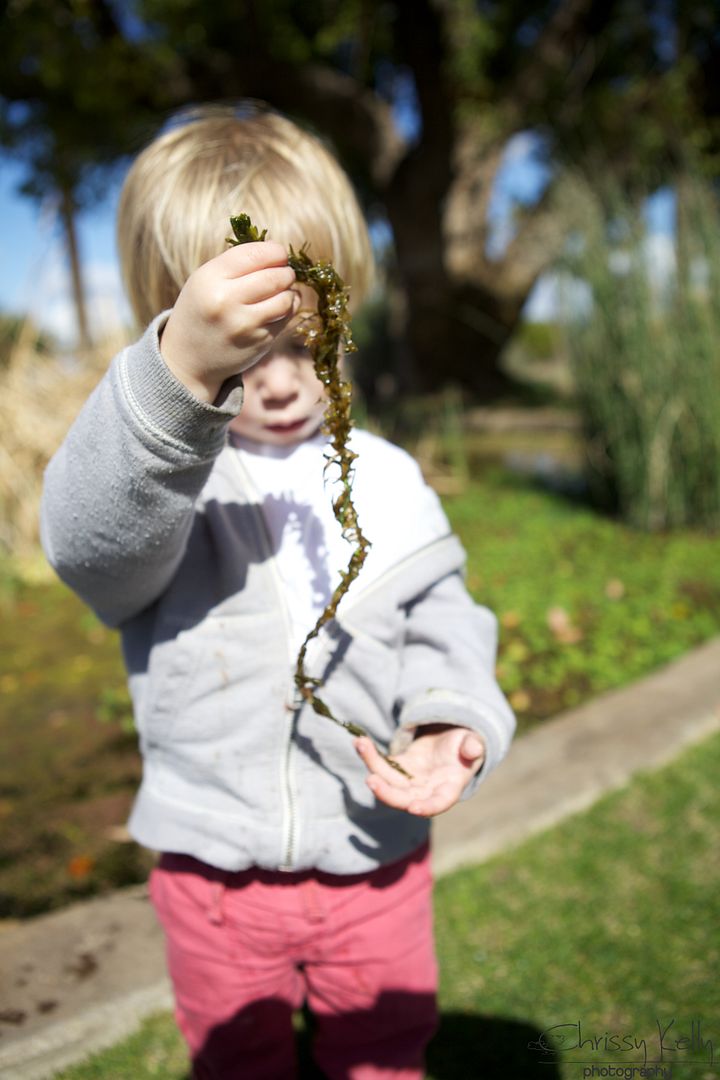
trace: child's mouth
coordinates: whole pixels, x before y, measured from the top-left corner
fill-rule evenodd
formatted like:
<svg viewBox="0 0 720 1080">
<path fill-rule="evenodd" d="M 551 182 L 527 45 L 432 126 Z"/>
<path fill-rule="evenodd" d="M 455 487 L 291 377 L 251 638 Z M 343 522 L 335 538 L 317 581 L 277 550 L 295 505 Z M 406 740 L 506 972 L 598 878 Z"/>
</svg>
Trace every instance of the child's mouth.
<svg viewBox="0 0 720 1080">
<path fill-rule="evenodd" d="M 302 429 L 306 422 L 305 418 L 285 424 L 275 424 L 265 425 L 265 429 L 273 433 L 284 434 L 292 434 Z"/>
</svg>

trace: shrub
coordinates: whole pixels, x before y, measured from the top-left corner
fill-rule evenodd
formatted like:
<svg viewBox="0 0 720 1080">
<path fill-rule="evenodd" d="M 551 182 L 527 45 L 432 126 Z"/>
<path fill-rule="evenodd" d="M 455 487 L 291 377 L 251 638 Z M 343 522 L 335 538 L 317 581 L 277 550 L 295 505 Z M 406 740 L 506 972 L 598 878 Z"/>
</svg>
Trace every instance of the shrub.
<svg viewBox="0 0 720 1080">
<path fill-rule="evenodd" d="M 558 353 L 562 345 L 560 328 L 555 322 L 538 322 L 525 320 L 520 326 L 517 333 L 517 341 L 524 349 L 529 358 L 536 360 L 544 360 L 553 359 Z"/>
<path fill-rule="evenodd" d="M 26 556 L 35 552 L 38 540 L 38 510 L 44 469 L 53 453 L 60 444 L 76 414 L 107 366 L 108 360 L 120 345 L 120 340 L 106 343 L 80 361 L 62 360 L 44 347 L 34 334 L 26 334 L 21 331 L 5 362 L 0 368 L 0 555 Z"/>
<path fill-rule="evenodd" d="M 46 355 L 53 351 L 55 345 L 50 334 L 37 328 L 32 321 L 23 316 L 4 313 L 0 313 L 0 369 L 7 368 L 12 360 L 15 350 L 30 348 L 39 354 Z"/>
<path fill-rule="evenodd" d="M 583 220 L 565 262 L 571 273 L 587 282 L 593 292 L 591 312 L 575 313 L 567 323 L 568 344 L 585 428 L 589 485 L 596 502 L 635 526 L 649 531 L 692 525 L 714 530 L 720 526 L 720 214 L 714 196 L 700 184 L 683 177 L 676 184 L 680 213 L 672 247 L 675 256 L 663 267 L 653 258 L 640 204 L 586 188 L 578 193 L 577 199 Z"/>
</svg>

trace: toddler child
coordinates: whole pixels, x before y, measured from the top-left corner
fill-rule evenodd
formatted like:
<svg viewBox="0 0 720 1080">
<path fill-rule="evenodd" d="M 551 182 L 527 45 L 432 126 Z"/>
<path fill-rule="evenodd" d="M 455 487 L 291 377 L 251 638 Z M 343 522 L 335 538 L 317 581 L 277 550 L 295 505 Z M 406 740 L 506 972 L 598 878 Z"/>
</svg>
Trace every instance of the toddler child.
<svg viewBox="0 0 720 1080">
<path fill-rule="evenodd" d="M 504 756 L 513 733 L 513 716 L 494 679 L 496 624 L 491 612 L 474 604 L 462 584 L 464 553 L 431 489 L 408 454 L 372 434 L 354 430 L 351 445 L 357 457 L 353 497 L 371 553 L 336 614 L 308 651 L 307 670 L 323 682 L 322 695 L 336 716 L 359 723 L 370 736 L 355 739 L 296 698 L 292 675 L 298 648 L 329 600 L 352 551 L 332 513 L 333 467 L 325 473 L 324 401 L 301 326 L 316 301 L 288 267 L 288 244 L 334 263 L 357 305 L 368 289 L 372 256 L 364 218 L 345 174 L 320 141 L 266 107 L 198 109 L 161 134 L 137 159 L 124 182 L 117 231 L 126 289 L 144 335 L 115 359 L 47 469 L 42 518 L 44 549 L 60 576 L 110 625 L 120 629 L 145 771 L 128 826 L 136 841 L 162 854 L 150 877 L 150 895 L 164 929 L 178 1024 L 190 1048 L 195 1078 L 280 1080 L 295 1074 L 292 1014 L 306 1001 L 314 1017 L 316 1062 L 331 1080 L 422 1077 L 424 1049 L 436 1026 L 436 968 L 432 936 L 428 819 L 471 793 Z M 270 235 L 267 241 L 228 248 L 229 217 L 244 211 Z M 375 745 L 391 752 L 409 776 L 391 768 Z"/>
</svg>

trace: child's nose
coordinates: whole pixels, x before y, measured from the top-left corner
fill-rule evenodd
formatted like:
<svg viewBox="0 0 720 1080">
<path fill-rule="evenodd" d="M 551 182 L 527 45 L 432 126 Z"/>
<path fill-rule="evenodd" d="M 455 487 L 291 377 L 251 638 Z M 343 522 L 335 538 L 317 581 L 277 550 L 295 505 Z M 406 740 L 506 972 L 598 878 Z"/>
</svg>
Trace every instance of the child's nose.
<svg viewBox="0 0 720 1080">
<path fill-rule="evenodd" d="M 295 396 L 298 388 L 298 380 L 296 366 L 292 358 L 276 355 L 265 358 L 260 365 L 261 385 L 266 404 L 271 403 L 283 404 Z"/>
</svg>

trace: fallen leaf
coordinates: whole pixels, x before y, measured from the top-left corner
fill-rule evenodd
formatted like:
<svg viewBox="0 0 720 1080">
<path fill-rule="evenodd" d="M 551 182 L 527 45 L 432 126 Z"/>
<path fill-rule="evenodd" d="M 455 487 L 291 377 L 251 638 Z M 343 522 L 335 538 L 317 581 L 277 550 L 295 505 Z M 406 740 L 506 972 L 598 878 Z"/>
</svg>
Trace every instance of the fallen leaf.
<svg viewBox="0 0 720 1080">
<path fill-rule="evenodd" d="M 521 615 L 516 611 L 510 610 L 502 613 L 500 616 L 500 622 L 503 627 L 507 629 L 513 629 L 520 625 L 521 621 Z"/>
<path fill-rule="evenodd" d="M 78 954 L 73 963 L 65 966 L 65 971 L 74 975 L 79 979 L 84 979 L 98 969 L 98 961 L 92 952 L 83 952 Z"/>
<path fill-rule="evenodd" d="M 557 641 L 564 644 L 574 644 L 583 639 L 583 634 L 580 628 L 574 625 L 570 616 L 564 608 L 558 606 L 549 609 L 546 615 L 546 624 Z"/>
<path fill-rule="evenodd" d="M 9 1008 L 0 1011 L 0 1023 L 18 1025 L 23 1023 L 27 1017 L 27 1013 L 20 1009 Z"/>
<path fill-rule="evenodd" d="M 605 590 L 605 594 L 608 599 L 615 600 L 621 599 L 625 596 L 626 590 L 624 583 L 619 579 L 615 578 L 610 580 L 606 583 Z"/>
<path fill-rule="evenodd" d="M 516 712 L 522 712 L 526 711 L 530 708 L 531 702 L 530 696 L 525 690 L 517 690 L 510 695 L 509 700 L 512 707 Z"/>
<path fill-rule="evenodd" d="M 67 870 L 70 876 L 77 880 L 83 880 L 90 874 L 93 868 L 94 861 L 91 857 L 84 855 L 80 855 L 72 858 L 67 865 Z"/>
<path fill-rule="evenodd" d="M 116 824 L 118 825 L 113 825 L 104 830 L 104 835 L 106 838 L 116 842 L 125 843 L 132 841 L 132 838 L 125 824 Z"/>
<path fill-rule="evenodd" d="M 530 655 L 530 651 L 527 645 L 522 640 L 512 640 L 505 650 L 505 654 L 508 659 L 514 662 L 519 663 L 527 659 Z"/>
</svg>

